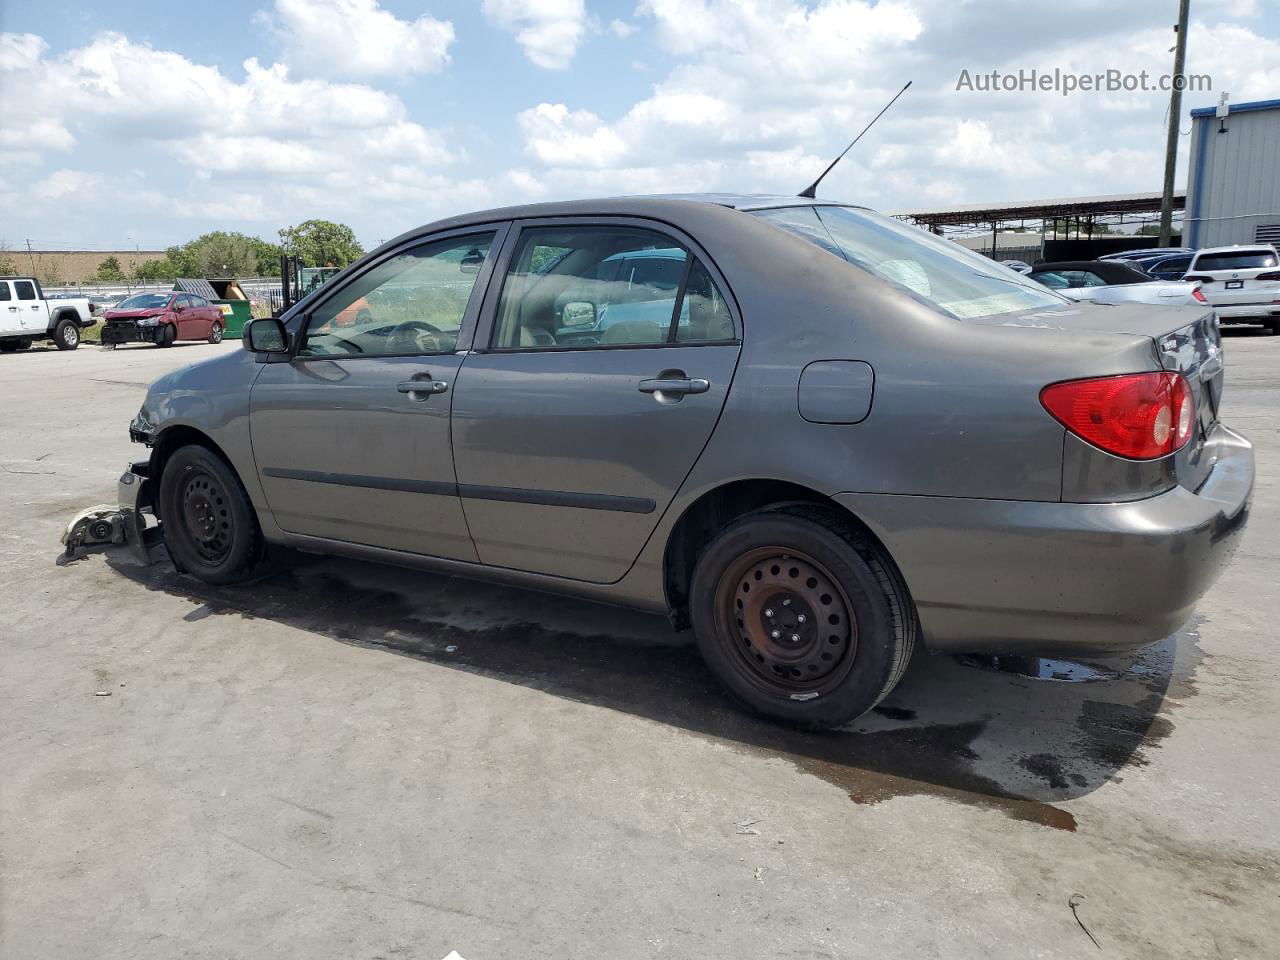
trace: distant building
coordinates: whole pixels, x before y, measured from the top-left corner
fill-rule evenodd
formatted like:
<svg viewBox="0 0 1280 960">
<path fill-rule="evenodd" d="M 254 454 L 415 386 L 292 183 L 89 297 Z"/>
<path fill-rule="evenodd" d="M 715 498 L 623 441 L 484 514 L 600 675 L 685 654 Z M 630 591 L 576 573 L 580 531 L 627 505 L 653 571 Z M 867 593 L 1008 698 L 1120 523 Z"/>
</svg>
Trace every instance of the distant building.
<svg viewBox="0 0 1280 960">
<path fill-rule="evenodd" d="M 1184 229 L 1185 242 L 1192 248 L 1256 242 L 1280 243 L 1280 99 L 1228 105 L 1224 116 L 1218 116 L 1219 107 L 1192 110 L 1193 126 Z"/>
</svg>

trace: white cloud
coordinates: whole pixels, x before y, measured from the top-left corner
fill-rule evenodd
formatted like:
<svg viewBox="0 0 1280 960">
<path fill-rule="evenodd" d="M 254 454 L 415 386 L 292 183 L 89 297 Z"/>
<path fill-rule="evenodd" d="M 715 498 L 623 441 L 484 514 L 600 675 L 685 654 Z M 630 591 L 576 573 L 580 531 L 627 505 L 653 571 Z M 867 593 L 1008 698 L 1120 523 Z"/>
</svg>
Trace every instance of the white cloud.
<svg viewBox="0 0 1280 960">
<path fill-rule="evenodd" d="M 515 35 L 527 58 L 539 67 L 558 70 L 567 69 L 586 32 L 587 16 L 583 0 L 483 0 L 483 11 L 487 19 L 496 26 Z"/>
<path fill-rule="evenodd" d="M 616 37 L 625 38 L 636 32 L 637 28 L 632 24 L 620 19 L 612 19 L 609 24 L 609 29 Z"/>
<path fill-rule="evenodd" d="M 239 79 L 175 53 L 134 42 L 119 33 L 103 33 L 86 45 L 49 58 L 43 44 L 0 37 L 0 51 L 23 53 L 6 59 L 5 88 L 23 90 L 23 97 L 6 99 L 6 131 L 0 131 L 0 163 L 31 166 L 45 154 L 88 146 L 106 156 L 126 149 L 144 169 L 134 175 L 107 177 L 61 169 L 41 179 L 28 178 L 24 195 L 41 201 L 45 211 L 81 216 L 68 201 L 93 188 L 96 199 L 92 209 L 104 213 L 125 202 L 131 211 L 163 208 L 184 217 L 244 220 L 273 219 L 278 225 L 311 216 L 364 213 L 387 196 L 386 182 L 395 181 L 397 197 L 429 201 L 428 183 L 442 193 L 443 172 L 460 157 L 445 133 L 413 122 L 399 97 L 364 85 L 294 77 L 283 63 L 264 66 L 254 59 L 245 60 Z M 171 184 L 188 178 L 179 203 L 149 185 L 157 177 Z M 4 136 L 9 129 L 23 132 L 21 137 Z"/>
<path fill-rule="evenodd" d="M 259 15 L 260 21 L 269 25 L 283 43 L 282 61 L 294 72 L 308 76 L 367 78 L 439 71 L 450 59 L 449 48 L 455 38 L 453 23 L 424 14 L 412 21 L 402 20 L 380 6 L 377 0 L 275 0 L 273 13 Z"/>
<path fill-rule="evenodd" d="M 38 199 L 53 200 L 89 191 L 99 186 L 103 178 L 98 174 L 67 169 L 59 169 L 36 183 L 31 190 L 32 195 Z"/>
</svg>

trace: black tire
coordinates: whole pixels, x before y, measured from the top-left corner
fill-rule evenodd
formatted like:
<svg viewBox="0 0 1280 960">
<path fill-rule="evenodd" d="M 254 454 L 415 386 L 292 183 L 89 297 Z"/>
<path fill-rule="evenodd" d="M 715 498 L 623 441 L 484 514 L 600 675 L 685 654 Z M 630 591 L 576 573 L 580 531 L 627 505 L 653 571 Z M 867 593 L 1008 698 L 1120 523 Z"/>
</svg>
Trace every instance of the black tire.
<svg viewBox="0 0 1280 960">
<path fill-rule="evenodd" d="M 231 584 L 249 579 L 264 558 L 265 546 L 255 511 L 235 471 L 217 454 L 203 446 L 189 445 L 178 449 L 167 460 L 160 480 L 159 508 L 165 545 L 177 569 L 210 584 Z"/>
<path fill-rule="evenodd" d="M 837 727 L 861 716 L 888 695 L 906 670 L 919 632 L 914 605 L 895 565 L 867 535 L 833 509 L 803 504 L 792 504 L 745 515 L 726 527 L 700 554 L 691 584 L 690 614 L 698 645 L 707 664 L 736 699 L 761 716 L 812 729 Z"/>
<path fill-rule="evenodd" d="M 24 351 L 30 349 L 33 343 L 32 339 L 28 338 L 22 338 L 17 341 L 16 349 L 19 351 Z"/>
<path fill-rule="evenodd" d="M 19 348 L 19 341 L 16 339 L 9 339 L 5 340 L 0 340 L 0 352 L 7 353 L 16 352 Z"/>
<path fill-rule="evenodd" d="M 223 326 L 220 322 L 216 321 L 211 325 L 208 341 L 212 344 L 217 344 L 222 342 L 223 338 Z"/>
<path fill-rule="evenodd" d="M 1280 335 L 1280 320 L 1271 320 L 1264 325 L 1264 329 L 1268 335 Z"/>
<path fill-rule="evenodd" d="M 75 321 L 68 319 L 63 319 L 56 324 L 53 335 L 53 341 L 59 350 L 74 350 L 80 345 L 80 337 L 79 326 Z"/>
<path fill-rule="evenodd" d="M 158 331 L 158 338 L 156 342 L 157 347 L 164 348 L 172 347 L 176 339 L 176 328 L 171 324 L 166 324 Z"/>
</svg>

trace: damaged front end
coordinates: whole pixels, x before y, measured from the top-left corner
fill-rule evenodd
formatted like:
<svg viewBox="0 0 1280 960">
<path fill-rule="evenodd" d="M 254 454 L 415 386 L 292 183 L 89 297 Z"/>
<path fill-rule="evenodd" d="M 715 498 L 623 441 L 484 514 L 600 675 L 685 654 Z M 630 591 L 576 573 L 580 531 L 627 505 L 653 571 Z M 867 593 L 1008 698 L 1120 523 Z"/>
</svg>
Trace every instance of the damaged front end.
<svg viewBox="0 0 1280 960">
<path fill-rule="evenodd" d="M 134 562 L 145 565 L 150 563 L 150 550 L 161 540 L 159 524 L 155 514 L 154 483 L 149 476 L 150 461 L 137 461 L 118 480 L 118 508 L 102 505 L 78 512 L 68 525 L 61 539 L 65 549 L 58 562 L 64 564 L 82 558 L 93 547 L 125 546 Z"/>
</svg>

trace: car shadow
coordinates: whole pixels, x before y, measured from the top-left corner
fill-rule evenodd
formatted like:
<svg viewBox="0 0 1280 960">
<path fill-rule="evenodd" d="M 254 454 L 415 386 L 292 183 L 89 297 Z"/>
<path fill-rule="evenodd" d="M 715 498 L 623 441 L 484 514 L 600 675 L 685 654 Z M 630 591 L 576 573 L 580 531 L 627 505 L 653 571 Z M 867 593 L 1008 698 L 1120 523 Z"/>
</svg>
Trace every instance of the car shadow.
<svg viewBox="0 0 1280 960">
<path fill-rule="evenodd" d="M 887 700 L 866 716 L 840 731 L 817 733 L 792 729 L 746 715 L 722 690 L 701 662 L 689 633 L 675 634 L 664 618 L 534 592 L 348 560 L 288 554 L 261 580 L 235 587 L 212 587 L 176 573 L 166 558 L 143 568 L 113 550 L 107 564 L 138 586 L 184 597 L 198 604 L 186 621 L 229 615 L 277 621 L 340 641 L 527 686 L 551 695 L 641 716 L 756 753 L 779 757 L 844 789 L 856 803 L 876 803 L 896 796 L 925 794 L 996 809 L 1010 816 L 1062 829 L 1075 829 L 1074 816 L 1054 803 L 1081 796 L 1147 762 L 1147 752 L 1174 728 L 1163 712 L 1168 693 L 1175 701 L 1194 692 L 1189 679 L 1170 691 L 1175 658 L 1184 677 L 1194 670 L 1196 626 L 1133 654 L 1078 663 L 939 656 L 918 652 L 903 680 Z"/>
</svg>

